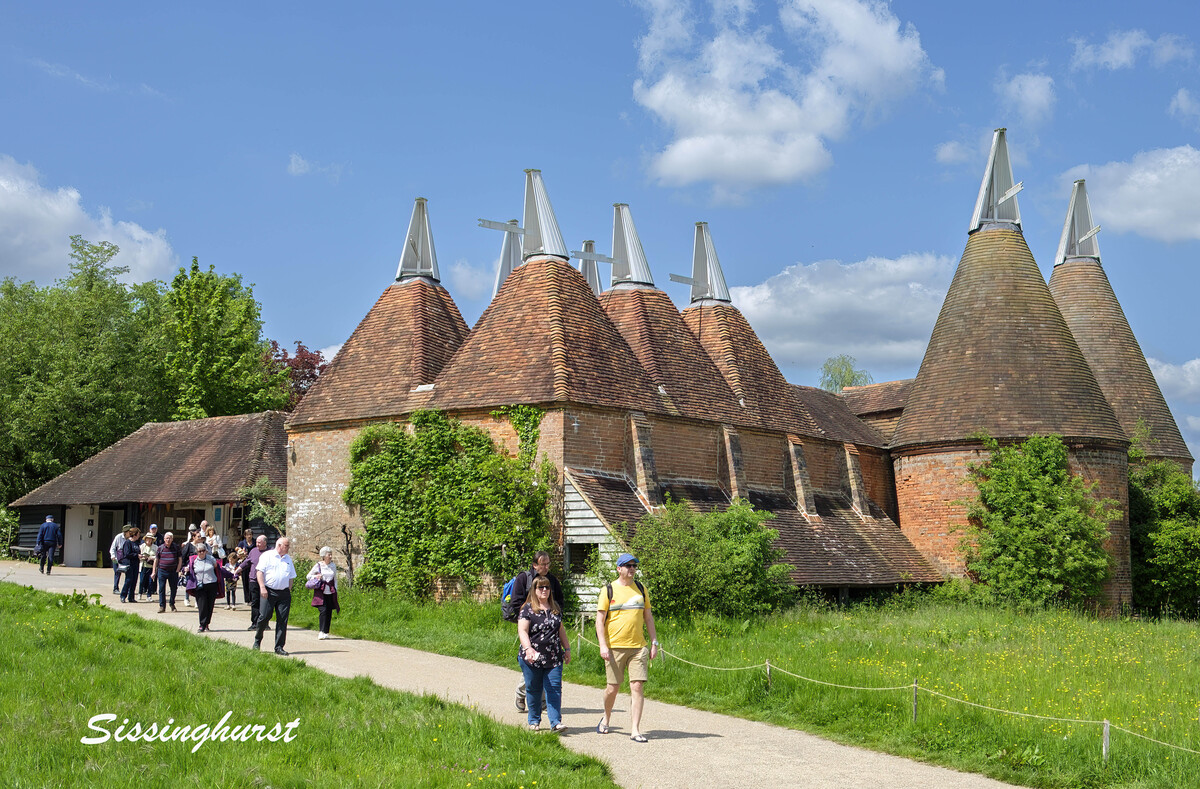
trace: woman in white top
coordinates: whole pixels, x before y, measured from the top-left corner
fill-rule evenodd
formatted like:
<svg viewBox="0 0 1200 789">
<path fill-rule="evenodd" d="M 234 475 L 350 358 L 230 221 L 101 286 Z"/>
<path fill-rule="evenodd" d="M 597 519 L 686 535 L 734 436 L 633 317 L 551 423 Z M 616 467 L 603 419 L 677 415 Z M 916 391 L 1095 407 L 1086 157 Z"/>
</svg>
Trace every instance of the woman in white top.
<svg viewBox="0 0 1200 789">
<path fill-rule="evenodd" d="M 224 594 L 224 581 L 229 574 L 219 559 L 209 553 L 207 543 L 199 542 L 196 546 L 196 553 L 189 559 L 186 573 L 187 593 L 195 596 L 199 615 L 198 633 L 208 631 L 216 598 Z"/>
<path fill-rule="evenodd" d="M 319 640 L 329 639 L 329 632 L 333 611 L 339 611 L 336 583 L 337 569 L 333 559 L 333 549 L 327 546 L 320 549 L 320 559 L 309 572 L 306 578 L 306 586 L 314 591 L 312 606 L 318 608 L 319 616 Z"/>
</svg>

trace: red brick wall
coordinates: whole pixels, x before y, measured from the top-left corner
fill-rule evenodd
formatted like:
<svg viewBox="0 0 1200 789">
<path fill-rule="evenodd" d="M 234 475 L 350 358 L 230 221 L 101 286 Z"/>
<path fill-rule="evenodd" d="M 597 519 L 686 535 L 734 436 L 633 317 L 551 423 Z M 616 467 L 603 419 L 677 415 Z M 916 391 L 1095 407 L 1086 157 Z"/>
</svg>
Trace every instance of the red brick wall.
<svg viewBox="0 0 1200 789">
<path fill-rule="evenodd" d="M 744 479 L 749 488 L 764 490 L 786 490 L 785 470 L 790 477 L 785 433 L 769 433 L 738 429 L 742 452 Z"/>
<path fill-rule="evenodd" d="M 293 449 L 288 458 L 288 476 L 287 531 L 293 541 L 292 554 L 302 558 L 311 558 L 325 544 L 336 549 L 345 542 L 340 530 L 341 524 L 347 524 L 361 535 L 363 524 L 357 511 L 351 512 L 341 497 L 350 481 L 349 460 L 349 447 L 361 430 L 356 428 L 291 433 L 288 437 Z"/>
<path fill-rule="evenodd" d="M 720 426 L 713 424 L 700 424 L 658 416 L 651 418 L 652 430 L 652 443 L 657 471 L 660 479 L 677 479 L 702 480 L 717 484 L 720 454 L 724 451 Z"/>
<path fill-rule="evenodd" d="M 1069 465 L 1072 472 L 1079 475 L 1088 483 L 1098 483 L 1094 493 L 1097 497 L 1116 500 L 1119 513 L 1107 524 L 1111 536 L 1105 547 L 1114 559 L 1110 580 L 1105 589 L 1105 602 L 1112 607 L 1130 603 L 1132 591 L 1129 524 L 1128 517 L 1128 456 L 1126 450 L 1101 447 L 1073 446 L 1069 447 Z"/>
<path fill-rule="evenodd" d="M 883 509 L 893 521 L 897 521 L 898 513 L 893 472 L 890 456 L 884 450 L 858 445 L 860 464 L 868 498 Z"/>
<path fill-rule="evenodd" d="M 842 492 L 842 482 L 846 463 L 845 458 L 845 450 L 843 444 L 824 441 L 805 437 L 802 441 L 813 487 L 816 491 L 838 493 Z"/>
<path fill-rule="evenodd" d="M 614 473 L 628 473 L 632 478 L 632 456 L 628 454 L 630 429 L 627 414 L 623 412 L 578 408 L 571 408 L 562 413 L 563 463 L 570 467 L 599 470 Z"/>
</svg>

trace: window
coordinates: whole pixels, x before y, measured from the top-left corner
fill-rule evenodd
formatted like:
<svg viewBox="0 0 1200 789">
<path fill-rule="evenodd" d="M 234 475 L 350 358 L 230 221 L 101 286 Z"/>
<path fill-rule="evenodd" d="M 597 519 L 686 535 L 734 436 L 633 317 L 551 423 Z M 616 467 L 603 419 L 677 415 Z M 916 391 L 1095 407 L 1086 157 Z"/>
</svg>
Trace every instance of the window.
<svg viewBox="0 0 1200 789">
<path fill-rule="evenodd" d="M 598 552 L 598 543 L 573 543 L 567 545 L 567 561 L 569 573 L 582 575 L 587 573 Z"/>
</svg>

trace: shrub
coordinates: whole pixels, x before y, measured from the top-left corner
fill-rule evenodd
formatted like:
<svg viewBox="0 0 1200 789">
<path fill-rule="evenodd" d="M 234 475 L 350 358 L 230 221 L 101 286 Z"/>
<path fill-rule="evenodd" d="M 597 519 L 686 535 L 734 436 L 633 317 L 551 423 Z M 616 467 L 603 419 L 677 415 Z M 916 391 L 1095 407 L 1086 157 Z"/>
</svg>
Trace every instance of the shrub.
<svg viewBox="0 0 1200 789">
<path fill-rule="evenodd" d="M 458 577 L 471 586 L 483 572 L 505 580 L 524 567 L 535 552 L 549 546 L 548 487 L 528 464 L 500 452 L 486 431 L 466 426 L 437 411 L 421 411 L 411 414 L 412 433 L 394 423 L 367 426 L 351 446 L 351 481 L 344 500 L 364 509 L 366 562 L 357 576 L 358 583 L 385 586 L 413 599 L 427 597 L 433 577 Z"/>
<path fill-rule="evenodd" d="M 1069 472 L 1066 446 L 1058 435 L 1032 437 L 1022 443 L 1001 447 L 994 439 L 984 436 L 984 446 L 992 453 L 988 461 L 970 466 L 970 476 L 979 491 L 978 498 L 968 503 L 967 568 L 1000 598 L 1040 605 L 1055 601 L 1077 604 L 1099 594 L 1108 575 L 1110 559 L 1102 544 L 1109 536 L 1105 525 L 1113 516 L 1113 500 L 1098 500 L 1091 494 L 1095 487 Z"/>
<path fill-rule="evenodd" d="M 664 616 L 689 617 L 695 612 L 742 618 L 771 612 L 790 601 L 794 593 L 787 565 L 780 563 L 783 553 L 772 546 L 779 534 L 765 525 L 771 513 L 757 511 L 745 501 L 738 500 L 725 511 L 698 514 L 682 503 L 668 502 L 664 510 L 642 518 L 630 546 L 641 562 L 655 612 Z"/>
<path fill-rule="evenodd" d="M 10 546 L 15 543 L 19 535 L 19 521 L 15 514 L 3 506 L 0 506 L 0 547 L 6 549 Z"/>
<path fill-rule="evenodd" d="M 1197 601 L 1200 596 L 1200 494 L 1193 480 L 1174 463 L 1167 461 L 1148 461 L 1131 451 L 1129 488 L 1131 545 L 1134 603 L 1138 608 L 1159 612 L 1167 609 L 1193 616 L 1197 614 Z"/>
</svg>

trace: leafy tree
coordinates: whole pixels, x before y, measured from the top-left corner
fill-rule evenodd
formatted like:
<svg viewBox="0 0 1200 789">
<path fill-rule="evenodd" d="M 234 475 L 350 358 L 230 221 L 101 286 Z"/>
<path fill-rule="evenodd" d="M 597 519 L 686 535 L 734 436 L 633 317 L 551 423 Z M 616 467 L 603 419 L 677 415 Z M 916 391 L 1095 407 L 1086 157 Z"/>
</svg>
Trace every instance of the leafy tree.
<svg viewBox="0 0 1200 789">
<path fill-rule="evenodd" d="M 183 420 L 283 408 L 288 402 L 288 374 L 271 363 L 269 347 L 262 338 L 259 306 L 250 287 L 242 284 L 240 275 L 218 275 L 211 264 L 206 272 L 201 270 L 197 259 L 193 258 L 190 269 L 179 269 L 166 296 L 168 319 L 166 370 L 168 379 L 175 390 L 172 418 Z"/>
<path fill-rule="evenodd" d="M 840 354 L 826 359 L 822 366 L 820 388 L 839 394 L 847 386 L 860 386 L 872 383 L 874 378 L 866 371 L 858 369 L 856 359 L 852 356 L 845 354 Z"/>
<path fill-rule="evenodd" d="M 384 585 L 414 599 L 426 596 L 433 577 L 459 577 L 471 584 L 483 573 L 505 579 L 520 569 L 534 552 L 549 546 L 548 489 L 534 469 L 500 451 L 487 433 L 434 411 L 416 411 L 410 417 L 411 432 L 397 423 L 366 426 L 351 446 L 351 482 L 344 495 L 345 502 L 362 507 L 366 523 L 366 560 L 357 577 L 360 583 Z"/>
<path fill-rule="evenodd" d="M 289 397 L 286 410 L 293 411 L 327 367 L 327 363 L 320 351 L 312 351 L 299 341 L 295 342 L 296 349 L 294 355 L 274 340 L 270 340 L 270 355 L 278 369 L 286 369 L 289 385 Z"/>
<path fill-rule="evenodd" d="M 1149 461 L 1136 450 L 1136 442 L 1131 454 L 1129 489 L 1131 546 L 1134 603 L 1139 608 L 1151 611 L 1171 610 L 1195 616 L 1200 598 L 1200 493 L 1191 477 L 1171 461 Z"/>
<path fill-rule="evenodd" d="M 1115 501 L 1095 499 L 1094 487 L 1069 472 L 1067 449 L 1059 435 L 1033 436 L 1025 442 L 1003 447 L 990 437 L 983 439 L 991 458 L 980 464 L 972 464 L 968 473 L 979 491 L 978 498 L 968 503 L 967 567 L 1000 598 L 1039 604 L 1057 601 L 1078 604 L 1099 594 L 1109 572 L 1109 557 L 1102 544 L 1109 537 L 1105 524 L 1115 516 Z"/>
<path fill-rule="evenodd" d="M 661 511 L 644 516 L 629 547 L 640 559 L 656 612 L 664 616 L 687 617 L 700 612 L 740 618 L 771 612 L 792 599 L 793 591 L 788 565 L 781 563 L 783 552 L 772 545 L 779 533 L 765 525 L 772 516 L 769 512 L 757 511 L 744 500 L 738 500 L 726 510 L 699 514 L 682 502 L 669 502 Z"/>
<path fill-rule="evenodd" d="M 237 498 L 249 505 L 245 520 L 249 521 L 261 519 L 270 527 L 281 533 L 285 533 L 286 499 L 286 491 L 273 485 L 267 476 L 262 476 L 253 484 L 239 489 L 236 494 Z"/>
</svg>

